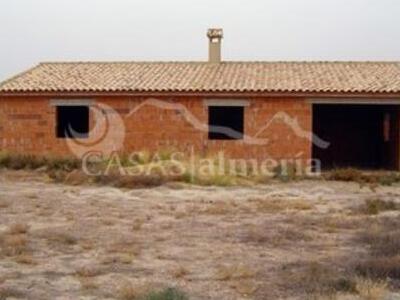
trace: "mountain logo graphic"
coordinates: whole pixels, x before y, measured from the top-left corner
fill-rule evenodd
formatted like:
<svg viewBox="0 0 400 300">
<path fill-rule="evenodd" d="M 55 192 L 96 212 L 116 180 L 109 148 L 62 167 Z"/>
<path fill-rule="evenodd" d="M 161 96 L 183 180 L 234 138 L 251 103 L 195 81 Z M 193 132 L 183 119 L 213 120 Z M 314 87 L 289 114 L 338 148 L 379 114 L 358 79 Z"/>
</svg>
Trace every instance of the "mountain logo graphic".
<svg viewBox="0 0 400 300">
<path fill-rule="evenodd" d="M 88 107 L 93 117 L 93 122 L 87 138 L 80 138 L 81 134 L 69 127 L 69 135 L 73 137 L 67 140 L 67 144 L 72 153 L 81 159 L 87 152 L 98 152 L 105 156 L 109 156 L 112 153 L 123 149 L 126 132 L 124 118 L 115 110 L 111 107 L 103 103 L 96 103 Z M 125 117 L 125 120 L 140 112 L 140 110 L 146 106 L 156 107 L 160 109 L 178 111 L 189 124 L 194 128 L 203 132 L 207 132 L 221 133 L 233 138 L 240 136 L 244 144 L 255 145 L 269 145 L 270 139 L 261 137 L 264 132 L 275 123 L 279 122 L 287 125 L 292 131 L 297 136 L 308 140 L 318 147 L 325 149 L 329 147 L 330 143 L 322 139 L 310 131 L 304 130 L 297 121 L 297 119 L 282 111 L 277 113 L 260 128 L 254 136 L 246 135 L 224 126 L 213 126 L 201 121 L 183 104 L 166 101 L 153 98 L 149 98 L 130 110 Z"/>
</svg>

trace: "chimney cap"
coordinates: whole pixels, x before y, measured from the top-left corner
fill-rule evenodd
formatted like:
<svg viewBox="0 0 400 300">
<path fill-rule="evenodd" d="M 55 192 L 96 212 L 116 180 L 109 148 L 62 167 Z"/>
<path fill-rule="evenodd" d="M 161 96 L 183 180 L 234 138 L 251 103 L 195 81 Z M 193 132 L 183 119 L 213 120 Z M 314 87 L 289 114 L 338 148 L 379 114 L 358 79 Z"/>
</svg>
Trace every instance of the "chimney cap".
<svg viewBox="0 0 400 300">
<path fill-rule="evenodd" d="M 222 39 L 223 37 L 223 29 L 221 28 L 211 28 L 207 30 L 207 35 L 209 39 Z"/>
</svg>

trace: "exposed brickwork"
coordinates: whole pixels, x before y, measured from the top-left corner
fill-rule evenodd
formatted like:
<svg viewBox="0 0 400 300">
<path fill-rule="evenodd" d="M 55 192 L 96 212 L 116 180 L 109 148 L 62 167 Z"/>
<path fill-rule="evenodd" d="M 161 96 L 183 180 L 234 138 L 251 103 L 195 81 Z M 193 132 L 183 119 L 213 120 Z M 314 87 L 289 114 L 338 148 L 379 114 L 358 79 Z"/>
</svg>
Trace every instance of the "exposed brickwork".
<svg viewBox="0 0 400 300">
<path fill-rule="evenodd" d="M 99 97 L 94 100 L 112 106 L 123 118 L 126 128 L 126 134 L 124 152 L 145 150 L 152 151 L 165 148 L 187 151 L 195 150 L 197 154 L 210 155 L 222 150 L 231 157 L 255 158 L 262 159 L 270 156 L 275 159 L 288 158 L 300 158 L 307 159 L 311 157 L 311 143 L 309 139 L 299 136 L 292 127 L 278 119 L 271 122 L 272 117 L 282 116 L 282 112 L 292 118 L 296 119 L 301 129 L 307 132 L 311 131 L 312 118 L 311 105 L 302 99 L 264 98 L 249 99 L 251 104 L 245 108 L 245 135 L 253 136 L 270 122 L 269 126 L 259 134 L 258 138 L 268 138 L 270 142 L 266 145 L 255 145 L 247 144 L 242 141 L 209 141 L 207 132 L 196 129 L 179 111 L 162 109 L 151 106 L 145 106 L 135 113 L 129 116 L 129 111 L 147 99 L 136 97 L 111 97 Z M 22 153 L 65 155 L 71 154 L 64 139 L 57 139 L 55 135 L 55 107 L 50 105 L 50 98 L 32 97 L 28 98 L 2 97 L 0 101 L 0 149 Z M 208 111 L 201 97 L 177 97 L 161 99 L 183 104 L 201 123 L 208 124 Z"/>
</svg>

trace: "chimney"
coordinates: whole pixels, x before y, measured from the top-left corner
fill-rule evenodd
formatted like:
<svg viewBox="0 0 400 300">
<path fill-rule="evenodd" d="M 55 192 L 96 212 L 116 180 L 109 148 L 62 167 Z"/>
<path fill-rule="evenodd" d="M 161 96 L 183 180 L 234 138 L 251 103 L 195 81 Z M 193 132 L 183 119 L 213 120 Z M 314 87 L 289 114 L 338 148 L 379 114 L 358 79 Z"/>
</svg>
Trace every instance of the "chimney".
<svg viewBox="0 0 400 300">
<path fill-rule="evenodd" d="M 223 30 L 219 28 L 212 28 L 208 30 L 207 35 L 209 39 L 209 62 L 212 63 L 220 63 L 221 61 L 221 43 L 223 36 Z"/>
</svg>

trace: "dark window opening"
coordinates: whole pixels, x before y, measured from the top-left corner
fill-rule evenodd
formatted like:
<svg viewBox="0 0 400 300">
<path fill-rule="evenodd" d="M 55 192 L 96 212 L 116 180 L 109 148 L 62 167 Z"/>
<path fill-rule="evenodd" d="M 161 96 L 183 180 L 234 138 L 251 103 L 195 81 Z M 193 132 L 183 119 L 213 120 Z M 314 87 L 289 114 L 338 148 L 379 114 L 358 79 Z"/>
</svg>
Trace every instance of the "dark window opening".
<svg viewBox="0 0 400 300">
<path fill-rule="evenodd" d="M 57 106 L 57 114 L 56 112 L 57 120 L 57 124 L 56 133 L 58 138 L 87 138 L 89 131 L 89 108 L 86 106 Z"/>
<path fill-rule="evenodd" d="M 359 104 L 357 105 L 313 104 L 313 133 L 320 138 L 330 143 L 330 147 L 323 149 L 314 142 L 313 149 L 313 157 L 320 160 L 324 169 L 351 167 L 366 169 L 384 169 L 391 170 L 398 169 L 400 165 L 399 156 L 399 129 L 400 109 L 398 106 L 388 105 L 375 105 Z"/>
<path fill-rule="evenodd" d="M 232 106 L 208 106 L 209 114 L 209 129 L 208 138 L 212 140 L 234 140 L 243 139 L 244 127 L 244 107 Z"/>
</svg>

